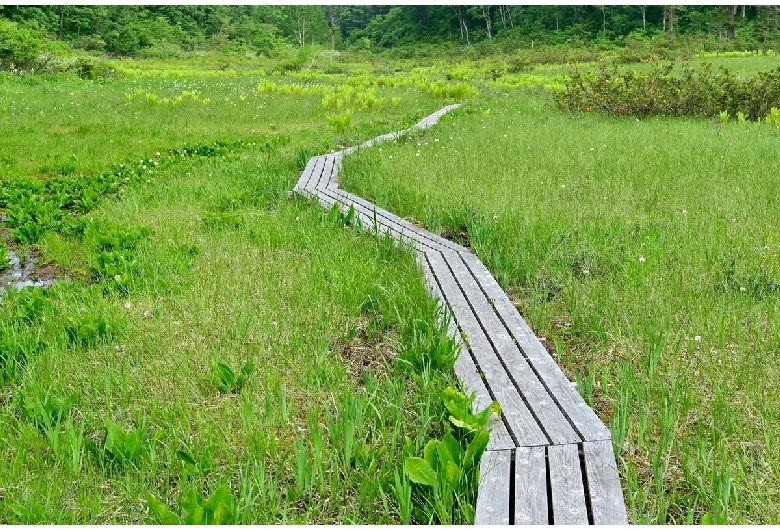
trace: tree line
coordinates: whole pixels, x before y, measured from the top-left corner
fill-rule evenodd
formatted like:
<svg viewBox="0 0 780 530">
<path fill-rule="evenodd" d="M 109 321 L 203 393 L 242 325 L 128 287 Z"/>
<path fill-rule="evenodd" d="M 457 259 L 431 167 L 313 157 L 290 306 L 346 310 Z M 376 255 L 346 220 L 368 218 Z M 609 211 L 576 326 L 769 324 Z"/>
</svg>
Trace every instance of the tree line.
<svg viewBox="0 0 780 530">
<path fill-rule="evenodd" d="M 423 44 L 449 44 L 467 46 L 483 42 L 508 43 L 519 46 L 550 45 L 574 45 L 597 42 L 618 42 L 627 38 L 675 38 L 695 36 L 710 46 L 746 49 L 777 47 L 779 39 L 780 6 L 528 6 L 510 5 L 448 6 L 205 6 L 129 6 L 51 6 L 0 6 L 0 55 L 11 31 L 9 23 L 17 30 L 68 43 L 72 47 L 120 56 L 136 56 L 145 52 L 160 55 L 204 49 L 245 50 L 269 55 L 286 46 L 318 45 L 338 49 L 351 48 L 382 49 Z"/>
</svg>

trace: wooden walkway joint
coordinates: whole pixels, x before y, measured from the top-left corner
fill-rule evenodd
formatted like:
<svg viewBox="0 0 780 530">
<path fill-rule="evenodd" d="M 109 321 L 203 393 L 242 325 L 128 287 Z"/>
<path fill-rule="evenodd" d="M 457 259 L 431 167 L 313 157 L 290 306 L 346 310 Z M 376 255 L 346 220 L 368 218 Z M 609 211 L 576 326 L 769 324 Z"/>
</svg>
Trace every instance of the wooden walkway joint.
<svg viewBox="0 0 780 530">
<path fill-rule="evenodd" d="M 469 392 L 476 392 L 476 406 L 483 409 L 494 399 L 500 403 L 503 413 L 500 420 L 493 416 L 490 442 L 481 462 L 475 522 L 479 524 L 627 524 L 627 515 L 617 471 L 610 432 L 574 388 L 484 265 L 470 250 L 423 229 L 357 196 L 339 189 L 337 175 L 344 155 L 380 142 L 394 139 L 408 131 L 400 131 L 381 136 L 355 147 L 310 159 L 293 192 L 317 200 L 326 208 L 336 206 L 346 213 L 351 207 L 364 225 L 413 245 L 432 294 L 446 304 L 453 316 L 449 332 L 461 342 L 462 351 L 455 366 L 456 374 Z M 429 127 L 458 105 L 449 105 L 425 118 L 409 130 Z"/>
</svg>

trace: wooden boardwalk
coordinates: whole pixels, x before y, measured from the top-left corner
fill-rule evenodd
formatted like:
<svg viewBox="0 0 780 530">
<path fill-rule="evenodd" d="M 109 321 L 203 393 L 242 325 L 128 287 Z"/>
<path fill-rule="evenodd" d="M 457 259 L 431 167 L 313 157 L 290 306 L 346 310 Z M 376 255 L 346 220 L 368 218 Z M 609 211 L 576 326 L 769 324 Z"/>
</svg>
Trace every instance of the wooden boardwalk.
<svg viewBox="0 0 780 530">
<path fill-rule="evenodd" d="M 477 393 L 476 405 L 482 410 L 494 399 L 500 403 L 503 413 L 500 420 L 493 416 L 490 443 L 481 462 L 475 523 L 480 524 L 627 524 L 627 516 L 613 452 L 610 432 L 586 403 L 549 354 L 488 270 L 470 250 L 425 230 L 357 196 L 339 189 L 337 176 L 343 156 L 355 150 L 395 138 L 407 131 L 384 135 L 349 149 L 311 158 L 293 191 L 318 201 L 327 209 L 335 205 L 345 212 L 352 208 L 363 225 L 413 245 L 432 294 L 446 304 L 453 316 L 450 331 L 461 343 L 462 350 L 455 367 L 456 374 L 469 391 Z M 425 118 L 411 129 L 429 127 L 458 105 L 450 105 Z"/>
</svg>

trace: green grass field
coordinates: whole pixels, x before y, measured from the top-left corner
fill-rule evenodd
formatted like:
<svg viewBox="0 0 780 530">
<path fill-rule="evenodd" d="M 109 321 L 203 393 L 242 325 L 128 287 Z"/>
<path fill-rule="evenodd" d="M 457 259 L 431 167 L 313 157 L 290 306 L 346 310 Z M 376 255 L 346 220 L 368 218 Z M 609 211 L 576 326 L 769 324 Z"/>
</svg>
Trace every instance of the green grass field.
<svg viewBox="0 0 780 530">
<path fill-rule="evenodd" d="M 260 77 L 234 78 L 141 78 L 94 83 L 60 79 L 10 79 L 1 86 L 3 178 L 4 243 L 24 260 L 33 256 L 61 281 L 48 292 L 29 290 L 7 294 L 0 305 L 0 521 L 7 523 L 144 523 L 166 521 L 160 502 L 185 520 L 203 506 L 205 521 L 252 523 L 387 523 L 429 520 L 408 506 L 418 495 L 397 467 L 405 456 L 419 455 L 428 439 L 444 432 L 441 390 L 456 384 L 450 374 L 429 366 L 422 373 L 408 369 L 412 345 L 433 347 L 442 340 L 436 305 L 429 298 L 411 251 L 343 226 L 340 217 L 287 195 L 308 157 L 414 123 L 442 103 L 422 93 L 381 93 L 402 102 L 371 110 L 355 109 L 349 129 L 338 133 L 329 124 L 321 95 L 264 94 L 256 90 Z M 88 203 L 68 200 L 100 176 L 114 172 L 119 183 L 109 198 Z M 26 243 L 12 225 L 26 214 L 46 228 Z M 198 93 L 177 104 L 157 102 L 146 94 L 172 99 L 194 89 Z M 235 377 L 249 360 L 255 365 L 244 381 Z"/>
<path fill-rule="evenodd" d="M 565 65 L 512 73 L 502 60 L 407 68 L 408 64 L 343 63 L 338 74 L 318 70 L 279 74 L 249 60 L 223 61 L 207 57 L 199 62 L 122 61 L 118 78 L 86 82 L 64 77 L 0 76 L 0 269 L 9 249 L 61 280 L 51 290 L 9 292 L 0 306 L 0 523 L 148 523 L 168 521 L 163 505 L 185 519 L 201 508 L 221 521 L 248 523 L 350 523 L 449 522 L 400 471 L 399 463 L 448 430 L 441 392 L 456 383 L 445 369 L 410 369 L 416 356 L 447 344 L 411 251 L 345 226 L 342 217 L 288 195 L 308 158 L 414 124 L 421 117 L 457 99 L 465 104 L 433 129 L 347 157 L 342 178 L 346 188 L 472 247 L 511 295 L 532 327 L 553 344 L 560 363 L 612 431 L 632 522 L 699 522 L 708 516 L 734 523 L 770 523 L 780 518 L 777 396 L 780 327 L 776 157 L 778 130 L 765 125 L 686 119 L 616 119 L 593 114 L 567 115 L 555 109 L 544 88 L 561 84 Z M 743 74 L 774 67 L 773 58 L 717 58 Z M 470 522 L 473 490 L 458 496 L 453 522 Z"/>
<path fill-rule="evenodd" d="M 763 125 L 688 119 L 616 119 L 591 114 L 567 115 L 556 110 L 537 91 L 506 91 L 489 93 L 444 118 L 437 128 L 347 159 L 342 177 L 346 188 L 388 209 L 421 222 L 430 229 L 469 243 L 510 293 L 533 328 L 554 343 L 560 363 L 611 428 L 620 450 L 621 472 L 633 521 L 655 523 L 698 521 L 705 513 L 722 514 L 731 522 L 766 523 L 778 520 L 778 406 L 774 390 L 780 381 L 776 360 L 780 345 L 780 273 L 776 178 L 778 129 Z"/>
</svg>

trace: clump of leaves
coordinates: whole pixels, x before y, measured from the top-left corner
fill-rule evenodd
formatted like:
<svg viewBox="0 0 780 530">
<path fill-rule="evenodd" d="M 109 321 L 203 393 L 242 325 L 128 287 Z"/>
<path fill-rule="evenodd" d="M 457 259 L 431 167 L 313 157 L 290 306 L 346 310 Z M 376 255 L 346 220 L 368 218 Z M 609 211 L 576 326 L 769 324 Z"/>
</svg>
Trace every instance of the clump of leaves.
<svg viewBox="0 0 780 530">
<path fill-rule="evenodd" d="M 99 446 L 90 438 L 86 438 L 86 447 L 98 460 L 102 465 L 123 468 L 129 466 L 138 466 L 147 447 L 151 443 L 151 439 L 145 436 L 142 425 L 127 431 L 106 417 L 104 421 L 105 436 L 103 443 Z"/>
<path fill-rule="evenodd" d="M 405 459 L 403 468 L 405 476 L 413 483 L 424 488 L 417 491 L 420 508 L 417 518 L 429 523 L 450 524 L 456 522 L 457 513 L 464 513 L 468 523 L 473 523 L 474 516 L 470 501 L 476 491 L 478 465 L 489 441 L 488 423 L 492 413 L 501 414 L 500 406 L 496 401 L 480 412 L 473 413 L 474 395 L 468 396 L 448 386 L 443 393 L 444 404 L 449 414 L 449 421 L 455 429 L 445 434 L 441 440 L 429 439 L 424 448 L 423 457 L 411 456 Z"/>
<path fill-rule="evenodd" d="M 215 229 L 236 229 L 243 225 L 244 219 L 241 214 L 228 211 L 219 211 L 221 212 L 206 213 L 203 217 L 203 222 L 207 227 Z"/>
<path fill-rule="evenodd" d="M 47 430 L 59 425 L 62 419 L 70 408 L 77 403 L 76 395 L 72 395 L 65 397 L 61 397 L 50 395 L 44 397 L 34 394 L 24 392 L 17 395 L 25 416 L 40 429 Z"/>
<path fill-rule="evenodd" d="M 679 74 L 673 73 L 673 65 L 653 67 L 648 73 L 628 69 L 620 70 L 602 64 L 596 72 L 570 71 L 562 89 L 553 93 L 553 99 L 560 108 L 571 111 L 582 111 L 590 108 L 597 109 L 614 116 L 638 116 L 663 115 L 704 117 L 708 118 L 720 116 L 722 121 L 742 111 L 747 118 L 758 119 L 767 115 L 771 108 L 780 106 L 780 94 L 777 90 L 780 80 L 780 68 L 743 79 L 722 67 L 714 73 L 710 64 L 706 63 L 695 69 L 688 65 L 683 66 Z"/>
<path fill-rule="evenodd" d="M 111 326 L 104 317 L 90 312 L 86 312 L 76 317 L 69 317 L 66 331 L 71 342 L 80 344 L 84 346 L 91 346 L 109 337 L 113 331 Z"/>
<path fill-rule="evenodd" d="M 5 247 L 1 241 L 0 243 L 0 271 L 8 269 L 11 265 L 10 255 L 8 251 Z"/>
<path fill-rule="evenodd" d="M 254 369 L 254 364 L 252 360 L 248 360 L 237 374 L 226 364 L 212 360 L 212 373 L 203 378 L 210 383 L 221 393 L 225 394 L 236 393 L 240 393 L 247 379 Z"/>
<path fill-rule="evenodd" d="M 404 331 L 405 339 L 401 344 L 398 358 L 404 363 L 411 367 L 415 373 L 425 373 L 431 370 L 436 370 L 447 373 L 451 371 L 460 352 L 460 348 L 457 342 L 448 335 L 446 315 L 439 314 L 443 317 L 442 323 L 432 325 L 437 319 L 423 319 L 410 322 L 406 325 Z"/>
<path fill-rule="evenodd" d="M 50 304 L 50 302 L 47 297 L 47 291 L 39 287 L 29 286 L 7 297 L 6 302 L 11 319 L 22 323 L 29 324 L 36 320 Z"/>
<path fill-rule="evenodd" d="M 227 485 L 222 485 L 204 501 L 202 494 L 195 489 L 190 489 L 179 502 L 179 514 L 175 513 L 165 504 L 150 494 L 147 499 L 150 511 L 158 524 L 173 525 L 185 524 L 192 525 L 215 524 L 236 524 L 235 498 Z"/>
<path fill-rule="evenodd" d="M 348 108 L 338 113 L 328 113 L 327 118 L 329 125 L 335 129 L 339 133 L 343 133 L 350 127 L 353 113 L 351 109 Z"/>
</svg>

